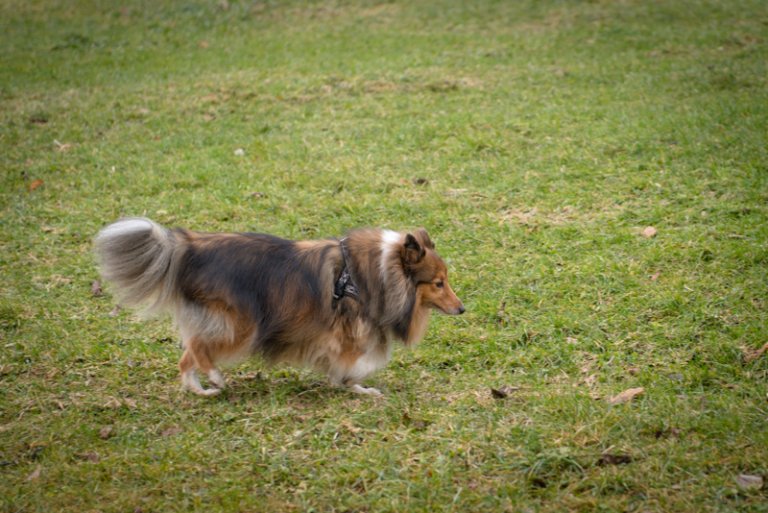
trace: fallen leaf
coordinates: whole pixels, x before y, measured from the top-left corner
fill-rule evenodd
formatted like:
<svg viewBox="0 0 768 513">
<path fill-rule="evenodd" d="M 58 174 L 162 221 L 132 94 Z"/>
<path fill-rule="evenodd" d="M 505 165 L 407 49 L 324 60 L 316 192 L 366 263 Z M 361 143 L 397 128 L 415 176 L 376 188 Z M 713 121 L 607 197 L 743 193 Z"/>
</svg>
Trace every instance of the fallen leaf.
<svg viewBox="0 0 768 513">
<path fill-rule="evenodd" d="M 94 297 L 98 297 L 103 295 L 103 291 L 101 285 L 101 283 L 97 280 L 96 280 L 92 282 L 91 286 L 91 290 L 92 294 Z"/>
<path fill-rule="evenodd" d="M 103 406 L 105 408 L 112 409 L 116 409 L 121 407 L 122 405 L 121 401 L 115 397 L 111 397 Z"/>
<path fill-rule="evenodd" d="M 760 357 L 768 351 L 768 342 L 759 349 L 750 352 L 745 355 L 745 361 L 750 362 Z"/>
<path fill-rule="evenodd" d="M 96 463 L 100 461 L 100 456 L 95 452 L 83 452 L 85 453 L 80 453 L 76 455 L 78 458 L 82 460 L 91 462 Z"/>
<path fill-rule="evenodd" d="M 636 397 L 644 393 L 644 387 L 638 387 L 636 388 L 631 388 L 624 391 L 619 394 L 608 399 L 609 404 L 615 405 L 625 403 L 631 401 Z"/>
<path fill-rule="evenodd" d="M 198 46 L 202 49 L 207 49 L 209 46 L 209 42 L 206 40 L 201 40 L 198 44 Z"/>
<path fill-rule="evenodd" d="M 501 399 L 506 398 L 513 393 L 519 390 L 521 388 L 516 386 L 505 385 L 497 389 L 495 388 L 490 388 L 491 394 L 494 398 Z"/>
<path fill-rule="evenodd" d="M 29 190 L 30 192 L 34 191 L 43 185 L 44 185 L 44 181 L 41 179 L 35 179 L 35 180 L 31 182 L 29 186 Z"/>
<path fill-rule="evenodd" d="M 357 427 L 349 419 L 345 419 L 340 422 L 340 426 L 344 428 L 351 433 L 355 434 L 361 432 L 361 428 Z M 403 415 L 403 419 L 406 423 L 411 424 L 412 420 L 407 411 Z"/>
<path fill-rule="evenodd" d="M 597 375 L 596 374 L 592 374 L 588 376 L 587 376 L 583 381 L 586 386 L 591 388 L 595 385 Z"/>
<path fill-rule="evenodd" d="M 138 406 L 135 400 L 131 398 L 124 398 L 123 400 L 124 404 L 130 408 L 130 409 L 134 409 Z"/>
<path fill-rule="evenodd" d="M 740 488 L 748 490 L 758 490 L 762 489 L 764 482 L 763 477 L 758 475 L 741 474 L 736 477 L 736 482 Z"/>
<path fill-rule="evenodd" d="M 36 124 L 40 125 L 48 123 L 49 119 L 47 114 L 41 113 L 37 113 L 35 114 L 34 114 L 28 118 L 28 122 L 32 124 Z"/>
<path fill-rule="evenodd" d="M 36 480 L 40 477 L 42 468 L 41 465 L 37 465 L 37 467 L 26 477 L 26 481 L 32 481 Z"/>
<path fill-rule="evenodd" d="M 57 150 L 61 152 L 65 152 L 69 150 L 71 148 L 71 144 L 67 143 L 62 143 L 58 140 L 54 140 L 54 146 L 55 144 Z"/>
<path fill-rule="evenodd" d="M 650 238 L 651 238 L 657 235 L 657 230 L 656 228 L 652 226 L 647 226 L 649 227 L 644 228 L 642 232 L 643 237 Z"/>
<path fill-rule="evenodd" d="M 50 283 L 54 285 L 66 285 L 72 283 L 72 279 L 68 277 L 56 274 L 50 277 Z"/>
<path fill-rule="evenodd" d="M 597 466 L 614 465 L 621 465 L 630 463 L 634 460 L 631 456 L 624 454 L 611 454 L 607 453 L 601 455 L 597 462 Z"/>
<path fill-rule="evenodd" d="M 113 435 L 113 426 L 103 426 L 99 431 L 99 438 L 103 440 L 110 439 Z"/>
<path fill-rule="evenodd" d="M 655 431 L 654 435 L 657 439 L 670 437 L 674 437 L 676 438 L 680 436 L 681 432 L 678 428 L 673 427 L 668 429 L 659 429 Z"/>
<path fill-rule="evenodd" d="M 660 276 L 661 273 L 660 272 L 656 272 L 650 276 L 650 280 L 653 281 L 657 281 Z"/>
<path fill-rule="evenodd" d="M 161 432 L 161 436 L 166 437 L 174 436 L 175 435 L 179 434 L 183 431 L 180 427 L 176 426 L 172 426 L 167 428 Z"/>
<path fill-rule="evenodd" d="M 496 314 L 496 321 L 499 326 L 503 325 L 505 321 L 505 315 L 506 301 L 502 301 L 502 302 Z"/>
</svg>

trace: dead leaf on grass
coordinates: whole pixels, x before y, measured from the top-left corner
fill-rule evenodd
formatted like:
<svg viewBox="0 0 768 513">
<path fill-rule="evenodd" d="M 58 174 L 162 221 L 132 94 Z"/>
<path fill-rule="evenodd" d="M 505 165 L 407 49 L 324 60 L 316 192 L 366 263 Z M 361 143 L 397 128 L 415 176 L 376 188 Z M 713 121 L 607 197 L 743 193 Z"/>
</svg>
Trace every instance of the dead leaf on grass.
<svg viewBox="0 0 768 513">
<path fill-rule="evenodd" d="M 638 387 L 636 388 L 631 388 L 624 391 L 619 394 L 608 399 L 609 404 L 615 405 L 624 403 L 632 401 L 636 397 L 643 394 L 645 391 L 643 387 Z"/>
<path fill-rule="evenodd" d="M 747 352 L 745 356 L 745 361 L 750 362 L 755 360 L 760 357 L 768 351 L 768 342 L 760 348 L 756 350 Z"/>
<path fill-rule="evenodd" d="M 519 391 L 520 387 L 508 385 L 504 385 L 498 388 L 492 388 L 490 389 L 492 397 L 499 399 L 507 398 L 508 397 L 515 392 Z"/>
<path fill-rule="evenodd" d="M 56 147 L 57 151 L 64 152 L 69 151 L 67 150 L 71 149 L 72 145 L 68 143 L 62 143 L 58 140 L 54 140 L 53 142 Z"/>
<path fill-rule="evenodd" d="M 647 238 L 651 238 L 657 235 L 657 230 L 656 228 L 652 226 L 647 226 L 649 227 L 644 228 L 642 232 L 641 232 L 643 237 Z"/>
<path fill-rule="evenodd" d="M 43 185 L 44 185 L 44 181 L 41 179 L 35 179 L 30 183 L 28 188 L 30 192 L 34 191 Z"/>
<path fill-rule="evenodd" d="M 114 427 L 110 425 L 111 426 L 106 426 L 102 427 L 99 431 L 99 438 L 103 440 L 107 440 L 113 436 L 113 433 Z"/>
<path fill-rule="evenodd" d="M 179 434 L 183 431 L 182 430 L 179 426 L 172 426 L 167 428 L 161 432 L 161 436 L 166 437 L 174 436 Z"/>
<path fill-rule="evenodd" d="M 597 466 L 616 465 L 621 465 L 630 463 L 634 460 L 630 455 L 622 454 L 617 454 L 603 453 L 597 462 Z"/>
<path fill-rule="evenodd" d="M 40 477 L 42 468 L 41 465 L 37 465 L 37 467 L 26 477 L 26 481 L 32 481 L 36 480 Z"/>
<path fill-rule="evenodd" d="M 764 480 L 762 476 L 757 475 L 743 474 L 739 474 L 735 479 L 738 486 L 743 489 L 748 490 L 761 490 L 764 484 Z"/>
<path fill-rule="evenodd" d="M 497 324 L 501 326 L 505 323 L 506 317 L 505 309 L 506 307 L 506 301 L 502 301 L 500 306 L 496 314 L 496 320 Z"/>
<path fill-rule="evenodd" d="M 95 452 L 86 452 L 77 454 L 76 453 L 76 457 L 82 460 L 87 461 L 94 463 L 98 463 L 100 460 L 100 456 Z"/>
<path fill-rule="evenodd" d="M 48 123 L 49 119 L 48 115 L 44 113 L 37 113 L 32 115 L 28 118 L 28 122 L 32 124 L 41 125 Z"/>
<path fill-rule="evenodd" d="M 122 406 L 122 404 L 120 400 L 114 397 L 110 397 L 108 401 L 104 403 L 103 407 L 109 409 L 116 409 Z"/>
<path fill-rule="evenodd" d="M 663 438 L 667 438 L 672 437 L 677 438 L 681 435 L 681 431 L 678 428 L 673 427 L 666 429 L 659 429 L 654 432 L 654 436 L 658 439 Z"/>
</svg>

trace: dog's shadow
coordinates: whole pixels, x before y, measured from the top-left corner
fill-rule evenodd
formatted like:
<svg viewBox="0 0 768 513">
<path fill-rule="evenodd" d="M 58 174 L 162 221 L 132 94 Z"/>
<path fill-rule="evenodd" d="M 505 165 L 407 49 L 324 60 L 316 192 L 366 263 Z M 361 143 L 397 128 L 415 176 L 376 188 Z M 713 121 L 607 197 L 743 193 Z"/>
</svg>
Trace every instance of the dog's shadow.
<svg viewBox="0 0 768 513">
<path fill-rule="evenodd" d="M 233 373 L 228 377 L 227 386 L 219 395 L 212 398 L 213 400 L 226 401 L 232 403 L 249 403 L 276 400 L 287 403 L 292 401 L 311 402 L 315 404 L 323 404 L 343 396 L 355 397 L 350 392 L 344 389 L 332 386 L 328 381 L 320 380 L 316 376 L 279 370 L 275 372 L 247 372 Z"/>
</svg>

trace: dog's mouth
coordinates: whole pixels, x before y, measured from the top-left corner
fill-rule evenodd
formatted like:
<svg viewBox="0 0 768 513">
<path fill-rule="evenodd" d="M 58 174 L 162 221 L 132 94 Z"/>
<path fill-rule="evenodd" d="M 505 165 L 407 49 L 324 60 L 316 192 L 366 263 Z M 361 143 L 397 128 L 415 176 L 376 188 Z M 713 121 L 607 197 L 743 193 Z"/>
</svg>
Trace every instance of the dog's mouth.
<svg viewBox="0 0 768 513">
<path fill-rule="evenodd" d="M 454 316 L 463 314 L 466 310 L 463 304 L 460 304 L 456 307 L 448 308 L 436 307 L 437 310 L 444 314 Z"/>
</svg>

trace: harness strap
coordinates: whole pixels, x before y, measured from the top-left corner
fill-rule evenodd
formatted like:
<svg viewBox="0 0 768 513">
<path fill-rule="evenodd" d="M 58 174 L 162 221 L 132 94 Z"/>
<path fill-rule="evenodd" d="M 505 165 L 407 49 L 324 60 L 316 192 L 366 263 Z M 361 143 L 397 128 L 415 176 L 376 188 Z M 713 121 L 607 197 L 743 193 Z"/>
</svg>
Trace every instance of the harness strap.
<svg viewBox="0 0 768 513">
<path fill-rule="evenodd" d="M 333 298 L 335 303 L 345 296 L 360 300 L 359 299 L 359 291 L 353 280 L 347 264 L 348 257 L 347 250 L 344 243 L 347 239 L 345 238 L 339 241 L 342 257 L 342 261 L 343 265 L 341 273 L 334 286 Z"/>
</svg>

